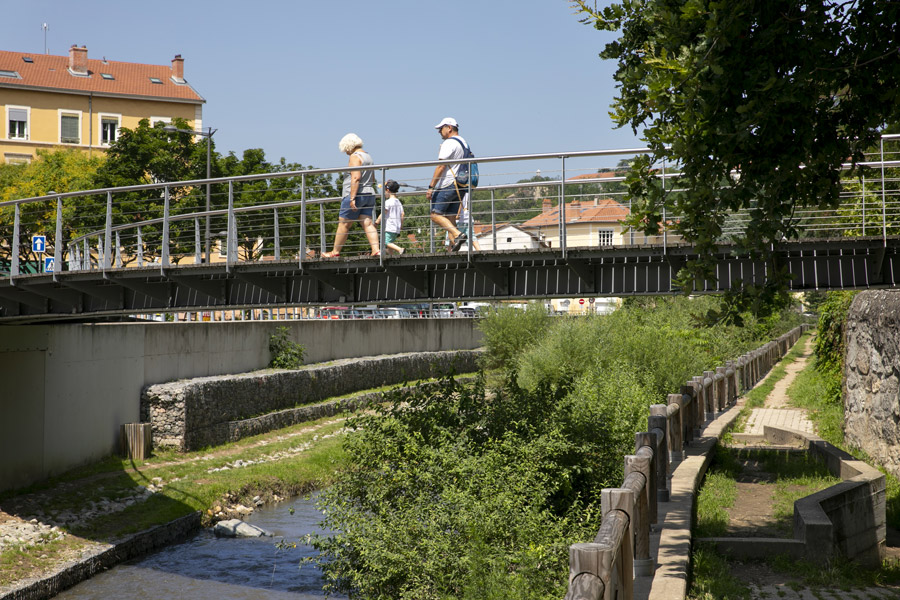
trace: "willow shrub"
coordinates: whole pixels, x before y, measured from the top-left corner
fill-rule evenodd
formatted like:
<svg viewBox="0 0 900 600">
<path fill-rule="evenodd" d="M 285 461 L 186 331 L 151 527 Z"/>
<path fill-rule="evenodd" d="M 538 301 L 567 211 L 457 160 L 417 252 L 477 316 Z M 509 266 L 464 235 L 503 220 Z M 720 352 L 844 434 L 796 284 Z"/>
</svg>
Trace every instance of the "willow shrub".
<svg viewBox="0 0 900 600">
<path fill-rule="evenodd" d="M 634 433 L 646 415 L 648 392 L 626 369 L 609 375 L 586 371 L 579 380 L 529 391 L 518 388 L 512 378 L 504 388 L 485 395 L 482 381 L 470 386 L 443 380 L 438 393 L 393 392 L 390 404 L 352 420 L 345 444 L 351 465 L 321 498 L 326 516 L 324 525 L 336 533 L 309 540 L 316 546 L 329 589 L 361 598 L 561 598 L 566 590 L 569 544 L 591 538 L 599 527 L 600 489 L 621 484 L 623 455 L 633 451 Z"/>
</svg>

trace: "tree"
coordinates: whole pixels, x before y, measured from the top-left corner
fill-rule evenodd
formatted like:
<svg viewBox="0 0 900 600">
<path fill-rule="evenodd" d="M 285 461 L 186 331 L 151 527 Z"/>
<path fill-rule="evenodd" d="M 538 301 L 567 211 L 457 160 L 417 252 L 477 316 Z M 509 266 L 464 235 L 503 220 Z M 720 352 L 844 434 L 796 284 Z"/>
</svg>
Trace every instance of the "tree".
<svg viewBox="0 0 900 600">
<path fill-rule="evenodd" d="M 142 119 L 135 129 L 123 128 L 117 140 L 107 151 L 107 160 L 97 172 L 94 188 L 103 188 L 202 179 L 206 178 L 206 141 L 196 142 L 190 133 L 171 133 L 164 130 L 164 124 L 159 122 L 151 126 L 147 119 Z M 143 191 L 119 192 L 113 198 L 113 222 L 118 225 L 159 218 L 163 217 L 164 193 L 162 189 Z M 177 186 L 170 188 L 170 216 L 194 212 L 203 209 L 205 187 Z M 173 221 L 170 227 L 170 250 L 174 261 L 193 255 L 195 225 L 193 221 Z M 78 224 L 85 232 L 105 226 L 106 195 L 86 199 L 80 207 Z M 152 258 L 160 253 L 162 229 L 158 224 L 141 227 L 141 239 L 145 258 Z M 136 259 L 137 237 L 122 242 L 124 246 L 134 249 L 123 254 L 125 264 Z M 176 128 L 190 130 L 190 123 L 177 117 L 172 123 Z M 217 157 L 213 152 L 212 177 L 218 176 Z"/>
<path fill-rule="evenodd" d="M 26 165 L 0 164 L 0 202 L 47 195 L 50 191 L 65 192 L 92 188 L 94 175 L 103 162 L 103 158 L 89 155 L 77 149 L 66 149 L 53 151 L 37 150 L 37 159 Z M 47 235 L 48 252 L 54 252 L 57 208 L 55 200 L 23 204 L 19 212 L 19 238 L 17 244 L 0 243 L 0 264 L 10 265 L 13 251 L 19 252 L 21 269 L 40 270 L 40 256 L 32 252 L 31 239 L 32 235 Z M 15 210 L 12 206 L 0 208 L 0 230 L 13 234 Z M 80 208 L 80 197 L 63 200 L 63 222 L 71 225 L 72 218 Z M 63 234 L 68 238 L 73 233 L 67 229 Z"/>
<path fill-rule="evenodd" d="M 787 276 L 774 261 L 770 244 L 798 236 L 794 211 L 803 207 L 837 208 L 842 162 L 851 162 L 850 177 L 856 174 L 865 149 L 874 145 L 885 123 L 895 122 L 900 114 L 900 63 L 898 59 L 900 4 L 875 0 L 829 0 L 822 2 L 787 0 L 717 2 L 713 0 L 626 0 L 603 9 L 589 6 L 586 0 L 573 1 L 584 22 L 592 22 L 598 30 L 620 31 L 620 38 L 606 46 L 600 57 L 619 61 L 615 78 L 620 88 L 611 113 L 619 126 L 629 125 L 636 133 L 640 128 L 653 153 L 636 159 L 628 183 L 633 208 L 629 224 L 653 235 L 663 225 L 663 211 L 678 218 L 671 227 L 695 245 L 702 258 L 686 266 L 678 280 L 690 292 L 692 280 L 711 277 L 714 253 L 725 223 L 737 211 L 749 211 L 749 224 L 737 241 L 757 256 L 770 261 L 777 278 L 763 289 L 746 288 L 746 294 L 772 298 L 782 293 Z M 660 185 L 653 166 L 665 161 L 681 170 L 680 187 L 687 192 L 673 195 Z"/>
<path fill-rule="evenodd" d="M 301 199 L 302 176 L 274 178 L 234 182 L 232 186 L 233 207 L 239 207 L 272 204 Z M 275 213 L 271 210 L 239 214 L 236 219 L 238 223 L 237 239 L 239 260 L 258 260 L 262 255 L 273 251 L 275 238 Z M 305 231 L 301 231 L 301 210 L 299 206 L 278 209 L 279 241 L 282 252 L 298 255 L 301 235 L 305 235 L 307 247 L 313 248 L 320 230 L 318 211 L 308 207 Z M 221 174 L 228 177 L 270 173 L 286 173 L 314 168 L 295 163 L 288 163 L 283 157 L 276 163 L 267 162 L 263 149 L 247 149 L 239 160 L 233 151 L 220 161 Z M 336 196 L 337 192 L 329 175 L 306 175 L 306 200 Z M 216 195 L 218 208 L 227 208 L 227 187 L 220 186 L 221 190 Z M 226 219 L 217 219 L 215 232 L 225 231 L 227 227 Z M 334 231 L 334 223 L 330 228 L 326 222 L 326 230 Z"/>
</svg>

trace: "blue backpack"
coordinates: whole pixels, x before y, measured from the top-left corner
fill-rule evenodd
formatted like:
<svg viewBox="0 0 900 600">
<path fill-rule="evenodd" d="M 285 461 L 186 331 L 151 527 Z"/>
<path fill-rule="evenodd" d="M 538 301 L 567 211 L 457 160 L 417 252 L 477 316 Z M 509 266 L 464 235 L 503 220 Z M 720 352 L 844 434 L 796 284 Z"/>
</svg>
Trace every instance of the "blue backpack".
<svg viewBox="0 0 900 600">
<path fill-rule="evenodd" d="M 471 173 L 471 184 L 473 188 L 478 186 L 479 180 L 479 171 L 477 163 L 473 163 L 466 164 L 459 164 L 455 179 L 457 184 L 462 187 L 468 187 Z M 455 140 L 463 147 L 463 158 L 474 158 L 474 155 L 464 142 L 459 138 L 455 136 L 451 138 Z"/>
</svg>

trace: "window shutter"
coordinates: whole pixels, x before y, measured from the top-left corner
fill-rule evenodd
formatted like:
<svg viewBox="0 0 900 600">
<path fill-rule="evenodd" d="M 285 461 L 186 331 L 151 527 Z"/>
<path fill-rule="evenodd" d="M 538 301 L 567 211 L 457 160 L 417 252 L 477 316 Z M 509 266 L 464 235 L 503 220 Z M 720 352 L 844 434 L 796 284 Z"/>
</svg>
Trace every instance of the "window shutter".
<svg viewBox="0 0 900 600">
<path fill-rule="evenodd" d="M 27 110 L 23 109 L 15 108 L 10 108 L 8 111 L 8 117 L 10 121 L 20 121 L 27 122 Z"/>
<path fill-rule="evenodd" d="M 80 137 L 78 129 L 78 122 L 79 120 L 77 116 L 63 115 L 61 118 L 61 142 L 72 142 L 77 143 L 80 141 Z"/>
</svg>

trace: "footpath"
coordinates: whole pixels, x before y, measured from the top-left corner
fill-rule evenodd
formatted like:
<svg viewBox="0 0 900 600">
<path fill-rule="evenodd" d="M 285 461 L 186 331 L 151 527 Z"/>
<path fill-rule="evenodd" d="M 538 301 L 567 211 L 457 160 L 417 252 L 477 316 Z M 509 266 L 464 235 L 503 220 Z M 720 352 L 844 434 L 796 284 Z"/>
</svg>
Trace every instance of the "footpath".
<svg viewBox="0 0 900 600">
<path fill-rule="evenodd" d="M 900 588 L 894 586 L 872 587 L 860 589 L 838 589 L 806 586 L 798 582 L 799 578 L 788 578 L 782 573 L 776 573 L 764 563 L 733 561 L 732 566 L 732 575 L 743 581 L 751 588 L 751 600 L 773 599 L 794 600 L 875 600 L 900 598 Z M 786 366 L 784 378 L 777 382 L 766 399 L 763 407 L 752 409 L 743 431 L 749 436 L 758 435 L 762 437 L 765 425 L 785 427 L 815 434 L 815 427 L 808 417 L 806 410 L 792 407 L 787 391 L 797 375 L 807 367 L 813 352 L 813 336 L 806 338 L 804 350 L 795 361 Z M 730 514 L 732 521 L 739 520 L 742 528 L 753 527 L 766 528 L 770 515 L 762 514 L 752 514 Z M 890 555 L 895 556 L 900 552 L 900 548 L 889 548 Z"/>
</svg>

